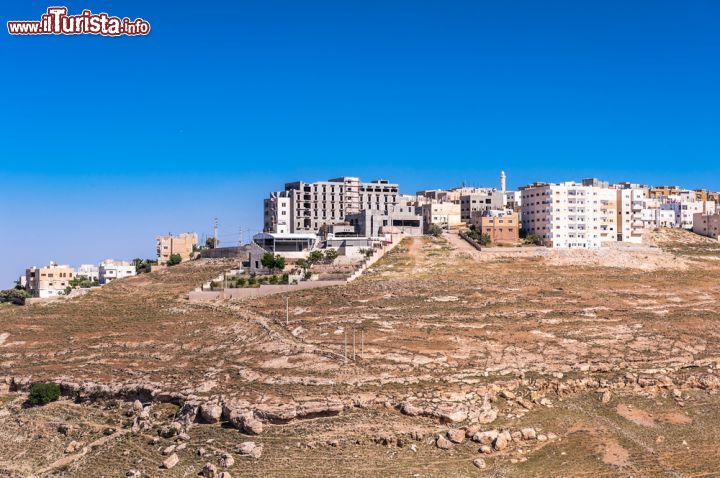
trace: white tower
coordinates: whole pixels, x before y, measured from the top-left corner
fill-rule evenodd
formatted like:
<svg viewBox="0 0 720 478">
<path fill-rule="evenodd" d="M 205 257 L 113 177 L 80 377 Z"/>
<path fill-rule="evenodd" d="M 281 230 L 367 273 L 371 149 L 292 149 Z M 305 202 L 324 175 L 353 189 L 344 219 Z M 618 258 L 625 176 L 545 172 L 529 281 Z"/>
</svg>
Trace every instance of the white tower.
<svg viewBox="0 0 720 478">
<path fill-rule="evenodd" d="M 506 176 L 504 172 L 505 171 L 501 171 L 500 176 L 500 188 L 502 192 L 505 192 L 506 190 Z"/>
</svg>

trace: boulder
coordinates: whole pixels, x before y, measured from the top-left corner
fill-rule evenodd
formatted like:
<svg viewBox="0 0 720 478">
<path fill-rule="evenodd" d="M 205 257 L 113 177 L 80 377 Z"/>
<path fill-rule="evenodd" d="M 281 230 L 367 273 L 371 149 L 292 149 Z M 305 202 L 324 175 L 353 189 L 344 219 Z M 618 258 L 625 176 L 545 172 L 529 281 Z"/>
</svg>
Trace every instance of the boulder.
<svg viewBox="0 0 720 478">
<path fill-rule="evenodd" d="M 171 455 L 163 461 L 162 467 L 166 469 L 170 469 L 174 467 L 179 462 L 179 458 L 177 454 L 174 453 Z"/>
<path fill-rule="evenodd" d="M 492 443 L 496 439 L 499 434 L 498 430 L 488 430 L 490 431 L 479 432 L 474 435 L 472 439 L 477 442 L 481 443 L 483 445 L 488 445 Z"/>
<path fill-rule="evenodd" d="M 222 407 L 216 403 L 208 402 L 201 405 L 199 409 L 200 416 L 204 422 L 209 423 L 216 423 L 220 421 L 222 414 Z"/>
<path fill-rule="evenodd" d="M 219 462 L 220 466 L 224 468 L 228 468 L 233 466 L 235 462 L 233 456 L 228 453 L 223 453 L 220 457 Z"/>
<path fill-rule="evenodd" d="M 202 469 L 200 474 L 204 478 L 218 478 L 218 470 L 216 466 L 210 463 L 206 463 Z"/>
<path fill-rule="evenodd" d="M 162 454 L 166 456 L 170 455 L 175 452 L 176 446 L 177 445 L 171 445 L 162 450 Z"/>
<path fill-rule="evenodd" d="M 461 429 L 450 429 L 447 433 L 447 437 L 451 442 L 459 444 L 464 442 L 466 437 L 465 435 L 465 431 Z"/>
<path fill-rule="evenodd" d="M 493 446 L 495 450 L 500 451 L 504 450 L 508 447 L 511 440 L 510 432 L 506 431 L 502 431 L 504 432 L 499 433 L 493 442 Z"/>
<path fill-rule="evenodd" d="M 249 441 L 248 442 L 244 442 L 237 446 L 235 451 L 241 455 L 249 456 L 256 459 L 260 458 L 262 454 L 263 449 L 263 445 L 257 445 L 255 442 Z"/>
<path fill-rule="evenodd" d="M 526 428 L 522 428 L 521 430 L 522 438 L 525 440 L 532 440 L 536 438 L 536 432 L 534 428 L 530 427 Z"/>
<path fill-rule="evenodd" d="M 451 448 L 452 444 L 449 440 L 442 436 L 438 436 L 435 443 L 437 447 L 437 448 L 441 449 L 446 450 Z"/>
<path fill-rule="evenodd" d="M 606 404 L 610 402 L 612 397 L 612 395 L 610 391 L 608 390 L 606 390 L 602 393 L 601 398 L 601 403 Z"/>
<path fill-rule="evenodd" d="M 486 468 L 486 464 L 485 460 L 481 458 L 476 458 L 478 459 L 473 460 L 473 465 L 480 469 L 484 469 Z"/>
</svg>

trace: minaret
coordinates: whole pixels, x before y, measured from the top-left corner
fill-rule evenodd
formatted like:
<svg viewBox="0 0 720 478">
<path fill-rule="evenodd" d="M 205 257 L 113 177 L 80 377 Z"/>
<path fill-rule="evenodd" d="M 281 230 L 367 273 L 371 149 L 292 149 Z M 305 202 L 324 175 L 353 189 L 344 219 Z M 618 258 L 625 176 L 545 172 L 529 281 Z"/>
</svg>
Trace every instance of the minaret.
<svg viewBox="0 0 720 478">
<path fill-rule="evenodd" d="M 504 172 L 505 171 L 501 171 L 500 176 L 500 190 L 503 192 L 507 191 L 506 190 L 506 176 Z"/>
</svg>

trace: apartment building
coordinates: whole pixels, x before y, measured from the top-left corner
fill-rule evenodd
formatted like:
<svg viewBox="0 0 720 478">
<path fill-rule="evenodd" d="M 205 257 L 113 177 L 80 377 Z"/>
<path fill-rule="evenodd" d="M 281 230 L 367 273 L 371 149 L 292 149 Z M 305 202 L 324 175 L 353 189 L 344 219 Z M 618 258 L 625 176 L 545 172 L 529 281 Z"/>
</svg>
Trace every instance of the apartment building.
<svg viewBox="0 0 720 478">
<path fill-rule="evenodd" d="M 470 224 L 480 233 L 489 235 L 493 243 L 517 243 L 519 240 L 519 214 L 509 209 L 503 210 L 488 210 L 474 211 L 471 215 Z"/>
<path fill-rule="evenodd" d="M 715 211 L 715 203 L 712 201 L 700 202 L 694 200 L 694 197 L 691 198 L 686 195 L 681 195 L 668 198 L 667 202 L 661 204 L 660 209 L 673 211 L 675 218 L 675 227 L 691 230 L 693 228 L 694 214 L 713 214 Z"/>
<path fill-rule="evenodd" d="M 629 183 L 626 187 L 620 187 L 616 190 L 617 198 L 617 219 L 616 223 L 617 231 L 617 240 L 626 242 L 637 243 L 641 243 L 643 234 L 650 224 L 656 221 L 657 215 L 651 213 L 651 209 L 646 207 L 648 204 L 647 189 L 643 188 L 632 187 Z M 647 209 L 648 213 L 644 213 Z"/>
<path fill-rule="evenodd" d="M 425 232 L 427 232 L 430 225 L 434 224 L 444 229 L 454 228 L 462 224 L 460 204 L 451 202 L 434 202 L 422 205 L 421 208 Z"/>
<path fill-rule="evenodd" d="M 100 263 L 99 270 L 99 278 L 101 284 L 106 284 L 114 280 L 134 276 L 136 275 L 136 267 L 131 263 L 124 261 L 115 261 L 111 259 L 108 259 Z"/>
<path fill-rule="evenodd" d="M 317 233 L 323 225 L 330 225 L 345 221 L 345 215 L 367 210 L 380 211 L 387 214 L 392 206 L 397 205 L 400 198 L 399 185 L 383 179 L 362 183 L 358 177 L 343 177 L 324 181 L 309 183 L 300 181 L 285 184 L 285 191 L 272 193 L 264 202 L 264 232 L 301 233 Z"/>
<path fill-rule="evenodd" d="M 587 186 L 574 182 L 565 182 L 560 184 L 537 183 L 521 188 L 521 201 L 522 227 L 529 234 L 533 234 L 540 238 L 547 246 L 555 248 L 599 248 L 601 243 L 601 224 L 609 225 L 610 208 L 606 208 L 606 213 L 601 213 L 602 200 L 609 197 L 599 187 Z"/>
<path fill-rule="evenodd" d="M 190 260 L 193 256 L 196 247 L 198 243 L 198 238 L 196 233 L 189 232 L 173 236 L 174 235 L 158 236 L 156 239 L 156 251 L 158 264 L 165 265 L 170 258 L 171 255 L 176 254 L 180 256 L 182 262 Z"/>
<path fill-rule="evenodd" d="M 52 262 L 47 266 L 39 268 L 34 266 L 30 268 L 26 269 L 25 284 L 26 289 L 33 297 L 46 298 L 64 295 L 66 287 L 70 286 L 70 282 L 75 276 L 75 272 L 73 268 L 67 265 L 58 265 Z"/>
<path fill-rule="evenodd" d="M 476 188 L 474 193 L 460 195 L 461 220 L 467 223 L 470 222 L 471 214 L 476 211 L 499 210 L 505 209 L 506 205 L 506 196 L 503 191 L 499 191 L 493 188 Z"/>
<path fill-rule="evenodd" d="M 91 281 L 99 281 L 99 266 L 92 264 L 81 264 L 77 269 L 76 273 L 76 277 L 85 277 Z"/>
<path fill-rule="evenodd" d="M 712 238 L 716 240 L 720 240 L 720 211 L 713 214 L 695 213 L 693 219 L 693 224 L 692 231 L 697 234 Z"/>
</svg>

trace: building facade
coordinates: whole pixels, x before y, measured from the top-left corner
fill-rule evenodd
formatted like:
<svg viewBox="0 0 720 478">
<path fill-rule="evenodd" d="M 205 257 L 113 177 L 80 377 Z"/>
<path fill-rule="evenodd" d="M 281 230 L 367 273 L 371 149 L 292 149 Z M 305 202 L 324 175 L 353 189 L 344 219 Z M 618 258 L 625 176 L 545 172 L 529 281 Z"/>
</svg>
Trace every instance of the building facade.
<svg viewBox="0 0 720 478">
<path fill-rule="evenodd" d="M 480 189 L 473 193 L 460 196 L 461 221 L 469 223 L 473 212 L 479 211 L 496 210 L 503 210 L 506 206 L 506 196 L 504 192 L 490 188 Z"/>
<path fill-rule="evenodd" d="M 85 277 L 91 281 L 99 281 L 99 266 L 92 264 L 81 264 L 77 269 L 76 273 L 76 277 Z"/>
<path fill-rule="evenodd" d="M 136 267 L 131 263 L 124 261 L 115 261 L 111 259 L 108 259 L 100 263 L 99 270 L 99 278 L 101 284 L 106 284 L 114 280 L 134 276 L 136 275 Z"/>
<path fill-rule="evenodd" d="M 58 265 L 52 262 L 49 265 L 41 268 L 33 267 L 26 269 L 26 277 L 25 284 L 26 289 L 33 297 L 46 298 L 55 297 L 64 295 L 66 288 L 70 286 L 70 282 L 75 276 L 75 272 L 73 268 L 67 265 Z"/>
<path fill-rule="evenodd" d="M 557 184 L 537 183 L 521 188 L 521 201 L 522 227 L 527 234 L 534 234 L 547 246 L 555 248 L 599 248 L 602 240 L 600 231 L 603 221 L 601 213 L 602 188 L 584 185 L 574 182 L 565 182 Z"/>
<path fill-rule="evenodd" d="M 492 210 L 474 211 L 471 216 L 470 225 L 474 226 L 475 230 L 482 234 L 489 234 L 492 243 L 508 243 L 510 244 L 519 242 L 519 214 L 511 210 L 507 209 L 505 210 Z"/>
<path fill-rule="evenodd" d="M 692 231 L 697 234 L 712 238 L 716 240 L 720 240 L 720 213 L 710 214 L 696 213 L 694 214 Z"/>
<path fill-rule="evenodd" d="M 461 217 L 460 203 L 444 202 L 433 202 L 421 206 L 422 215 L 425 232 L 427 232 L 430 226 L 434 224 L 444 229 L 454 228 L 463 224 Z"/>
<path fill-rule="evenodd" d="M 156 241 L 156 251 L 158 264 L 165 265 L 169 259 L 171 255 L 176 254 L 180 256 L 182 262 L 188 261 L 192 258 L 198 242 L 197 234 L 188 232 L 178 235 L 157 236 Z"/>
<path fill-rule="evenodd" d="M 343 222 L 347 214 L 357 213 L 363 210 L 372 210 L 386 213 L 400 201 L 399 185 L 382 179 L 369 182 L 362 182 L 356 177 L 343 177 L 326 181 L 308 183 L 300 181 L 285 184 L 285 191 L 272 193 L 264 202 L 264 232 L 291 233 L 317 233 L 323 225 L 329 225 Z"/>
<path fill-rule="evenodd" d="M 398 206 L 391 207 L 387 213 L 375 210 L 362 210 L 357 213 L 350 214 L 346 216 L 347 222 L 354 227 L 356 234 L 361 237 L 376 238 L 380 237 L 386 234 L 400 234 L 412 236 L 417 236 L 422 235 L 424 231 L 423 224 L 423 215 L 416 213 L 416 206 Z"/>
</svg>

